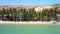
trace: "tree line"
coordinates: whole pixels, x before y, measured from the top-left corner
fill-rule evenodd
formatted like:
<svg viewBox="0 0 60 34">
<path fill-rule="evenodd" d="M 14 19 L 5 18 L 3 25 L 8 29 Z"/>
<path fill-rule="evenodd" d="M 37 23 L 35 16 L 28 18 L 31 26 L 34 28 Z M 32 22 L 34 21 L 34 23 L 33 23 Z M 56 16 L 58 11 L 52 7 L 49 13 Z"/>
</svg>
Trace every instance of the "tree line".
<svg viewBox="0 0 60 34">
<path fill-rule="evenodd" d="M 41 12 L 37 12 L 33 9 L 35 8 L 29 9 L 28 10 L 24 8 L 11 8 L 7 9 L 3 8 L 4 9 L 0 10 L 0 16 L 1 14 L 0 19 L 1 20 L 5 20 L 3 19 L 4 17 L 6 21 L 7 20 L 12 21 L 46 21 L 57 20 L 56 14 L 60 14 L 60 9 L 56 8 L 51 9 L 47 10 L 49 9 L 43 9 L 43 11 Z M 3 16 L 6 15 L 5 17 Z"/>
</svg>

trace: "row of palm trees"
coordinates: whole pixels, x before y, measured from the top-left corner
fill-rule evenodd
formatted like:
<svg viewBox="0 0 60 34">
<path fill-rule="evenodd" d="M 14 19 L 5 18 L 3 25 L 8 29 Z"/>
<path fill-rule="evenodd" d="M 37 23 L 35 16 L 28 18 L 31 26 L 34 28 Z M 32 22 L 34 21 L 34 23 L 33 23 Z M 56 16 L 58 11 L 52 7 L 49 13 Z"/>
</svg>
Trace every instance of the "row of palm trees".
<svg viewBox="0 0 60 34">
<path fill-rule="evenodd" d="M 4 19 L 3 18 L 7 18 L 5 20 L 9 20 L 14 21 L 46 21 L 57 20 L 56 14 L 60 14 L 60 8 L 58 11 L 58 8 L 50 9 L 51 10 L 45 9 L 44 8 L 42 12 L 37 12 L 33 9 L 35 8 L 29 9 L 28 10 L 24 8 L 11 8 L 7 9 L 3 8 L 3 10 L 0 10 L 0 16 L 1 14 L 0 18 L 1 16 L 0 20 L 4 20 Z M 5 16 L 6 17 L 4 17 L 4 16 Z"/>
</svg>

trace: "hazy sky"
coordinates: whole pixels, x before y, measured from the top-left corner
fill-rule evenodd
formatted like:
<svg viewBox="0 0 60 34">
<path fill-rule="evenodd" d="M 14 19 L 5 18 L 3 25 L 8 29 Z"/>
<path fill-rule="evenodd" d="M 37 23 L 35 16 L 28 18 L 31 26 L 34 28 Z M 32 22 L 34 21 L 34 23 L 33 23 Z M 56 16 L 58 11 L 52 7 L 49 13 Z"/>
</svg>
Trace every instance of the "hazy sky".
<svg viewBox="0 0 60 34">
<path fill-rule="evenodd" d="M 60 0 L 0 0 L 0 5 L 31 5 L 35 6 L 36 5 L 44 5 L 55 4 L 60 4 Z"/>
</svg>

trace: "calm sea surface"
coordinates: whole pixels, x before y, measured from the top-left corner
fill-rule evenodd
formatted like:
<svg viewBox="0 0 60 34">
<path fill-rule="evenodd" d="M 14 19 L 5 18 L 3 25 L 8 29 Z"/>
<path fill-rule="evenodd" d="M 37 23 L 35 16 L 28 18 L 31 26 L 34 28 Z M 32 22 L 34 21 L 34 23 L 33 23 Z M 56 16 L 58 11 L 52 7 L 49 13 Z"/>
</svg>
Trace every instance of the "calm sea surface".
<svg viewBox="0 0 60 34">
<path fill-rule="evenodd" d="M 60 34 L 60 25 L 0 25 L 0 34 Z"/>
</svg>

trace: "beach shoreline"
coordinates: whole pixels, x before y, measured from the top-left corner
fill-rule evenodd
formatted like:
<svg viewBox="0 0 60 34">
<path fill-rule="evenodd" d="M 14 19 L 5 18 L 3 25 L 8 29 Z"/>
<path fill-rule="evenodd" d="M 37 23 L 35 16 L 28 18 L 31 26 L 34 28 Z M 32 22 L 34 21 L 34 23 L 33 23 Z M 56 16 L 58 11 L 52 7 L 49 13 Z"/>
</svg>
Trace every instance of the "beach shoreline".
<svg viewBox="0 0 60 34">
<path fill-rule="evenodd" d="M 60 23 L 58 24 L 53 24 L 52 22 L 48 21 L 49 22 L 45 21 L 44 22 L 40 21 L 27 21 L 29 22 L 25 21 L 0 21 L 0 24 L 12 24 L 23 25 L 60 25 Z"/>
</svg>

